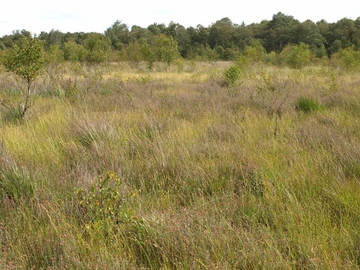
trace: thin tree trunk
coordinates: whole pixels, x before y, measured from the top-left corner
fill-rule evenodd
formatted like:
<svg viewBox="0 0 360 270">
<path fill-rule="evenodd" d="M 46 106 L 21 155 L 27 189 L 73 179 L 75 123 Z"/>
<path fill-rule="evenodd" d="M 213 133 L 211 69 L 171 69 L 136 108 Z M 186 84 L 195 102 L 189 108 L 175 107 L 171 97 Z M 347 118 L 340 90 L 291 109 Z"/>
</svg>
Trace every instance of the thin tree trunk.
<svg viewBox="0 0 360 270">
<path fill-rule="evenodd" d="M 31 95 L 31 82 L 28 82 L 27 91 L 25 102 L 21 111 L 21 117 L 22 119 L 25 115 L 29 107 L 30 108 L 31 106 L 31 99 L 30 101 Z"/>
</svg>

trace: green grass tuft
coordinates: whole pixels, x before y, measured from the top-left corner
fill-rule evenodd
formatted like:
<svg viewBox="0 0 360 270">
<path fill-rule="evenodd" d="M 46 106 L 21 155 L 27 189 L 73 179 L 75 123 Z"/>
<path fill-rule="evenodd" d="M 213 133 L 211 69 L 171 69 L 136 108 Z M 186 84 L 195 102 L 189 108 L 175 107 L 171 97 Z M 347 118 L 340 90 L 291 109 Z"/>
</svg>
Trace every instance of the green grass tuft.
<svg viewBox="0 0 360 270">
<path fill-rule="evenodd" d="M 318 102 L 313 99 L 305 97 L 300 97 L 296 102 L 295 108 L 299 111 L 306 113 L 315 112 L 324 110 L 324 107 Z"/>
</svg>

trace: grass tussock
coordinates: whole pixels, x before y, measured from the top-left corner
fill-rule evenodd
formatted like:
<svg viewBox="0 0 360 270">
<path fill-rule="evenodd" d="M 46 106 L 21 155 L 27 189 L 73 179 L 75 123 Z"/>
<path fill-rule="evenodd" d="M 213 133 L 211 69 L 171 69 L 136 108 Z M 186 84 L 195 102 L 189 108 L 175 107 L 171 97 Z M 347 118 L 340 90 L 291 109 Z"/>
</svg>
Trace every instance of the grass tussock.
<svg viewBox="0 0 360 270">
<path fill-rule="evenodd" d="M 232 63 L 184 63 L 181 70 L 174 66 L 167 72 L 159 66 L 150 72 L 141 66 L 135 67 L 125 63 L 109 66 L 109 70 L 94 67 L 64 66 L 57 77 L 56 90 L 46 74 L 36 85 L 36 102 L 23 122 L 8 121 L 7 111 L 3 110 L 0 138 L 0 268 L 7 269 L 276 269 L 360 269 L 360 181 L 360 142 L 358 117 L 360 94 L 356 76 L 327 68 L 310 67 L 299 70 L 261 66 L 255 66 L 241 71 L 241 82 L 228 89 L 222 85 L 224 71 Z M 2 95 L 9 95 L 12 78 L 2 74 Z"/>
</svg>

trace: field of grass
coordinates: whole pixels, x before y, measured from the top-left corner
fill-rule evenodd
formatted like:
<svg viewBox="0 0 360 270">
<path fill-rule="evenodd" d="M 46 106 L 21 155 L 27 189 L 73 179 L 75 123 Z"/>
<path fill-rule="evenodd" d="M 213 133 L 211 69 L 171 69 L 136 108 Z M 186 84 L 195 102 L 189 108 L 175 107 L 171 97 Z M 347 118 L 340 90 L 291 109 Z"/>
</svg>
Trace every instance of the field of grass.
<svg viewBox="0 0 360 270">
<path fill-rule="evenodd" d="M 167 72 L 160 66 L 150 72 L 143 67 L 123 63 L 110 66 L 108 71 L 55 66 L 35 82 L 36 98 L 24 121 L 17 122 L 5 108 L 1 108 L 0 133 L 0 269 L 360 269 L 360 74 L 327 67 L 309 67 L 299 70 L 255 65 L 243 69 L 239 86 L 225 88 L 222 73 L 232 63 L 183 63 Z M 0 76 L 1 99 L 14 101 L 21 97 L 17 89 L 22 86 L 4 71 Z"/>
</svg>

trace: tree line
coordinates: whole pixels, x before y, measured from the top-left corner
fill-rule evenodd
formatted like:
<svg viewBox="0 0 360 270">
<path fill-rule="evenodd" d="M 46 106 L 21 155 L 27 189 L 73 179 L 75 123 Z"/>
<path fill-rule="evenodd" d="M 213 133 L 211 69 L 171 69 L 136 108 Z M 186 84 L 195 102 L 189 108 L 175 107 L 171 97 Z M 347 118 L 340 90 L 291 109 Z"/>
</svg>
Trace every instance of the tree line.
<svg viewBox="0 0 360 270">
<path fill-rule="evenodd" d="M 98 62 L 105 61 L 147 61 L 150 67 L 154 61 L 162 61 L 170 64 L 176 57 L 193 60 L 237 60 L 245 55 L 255 60 L 268 61 L 274 61 L 271 56 L 280 55 L 276 61 L 286 61 L 290 63 L 300 56 L 305 58 L 328 59 L 337 54 L 351 51 L 352 55 L 360 49 L 360 17 L 355 20 L 345 18 L 333 23 L 328 23 L 324 20 L 313 22 L 309 20 L 301 22 L 293 17 L 280 12 L 273 15 L 272 19 L 247 25 L 243 24 L 235 24 L 228 18 L 223 18 L 207 27 L 201 25 L 186 28 L 180 24 L 172 22 L 167 25 L 154 23 L 145 28 L 135 25 L 130 28 L 123 22 L 117 21 L 102 33 L 87 33 L 81 32 L 69 33 L 63 33 L 57 30 L 52 30 L 48 32 L 42 32 L 36 37 L 44 42 L 46 51 L 59 51 L 64 60 Z M 31 36 L 31 32 L 24 30 L 16 30 L 11 35 L 7 35 L 0 38 L 0 50 L 11 49 L 23 36 Z M 281 53 L 287 57 L 281 57 Z"/>
</svg>

